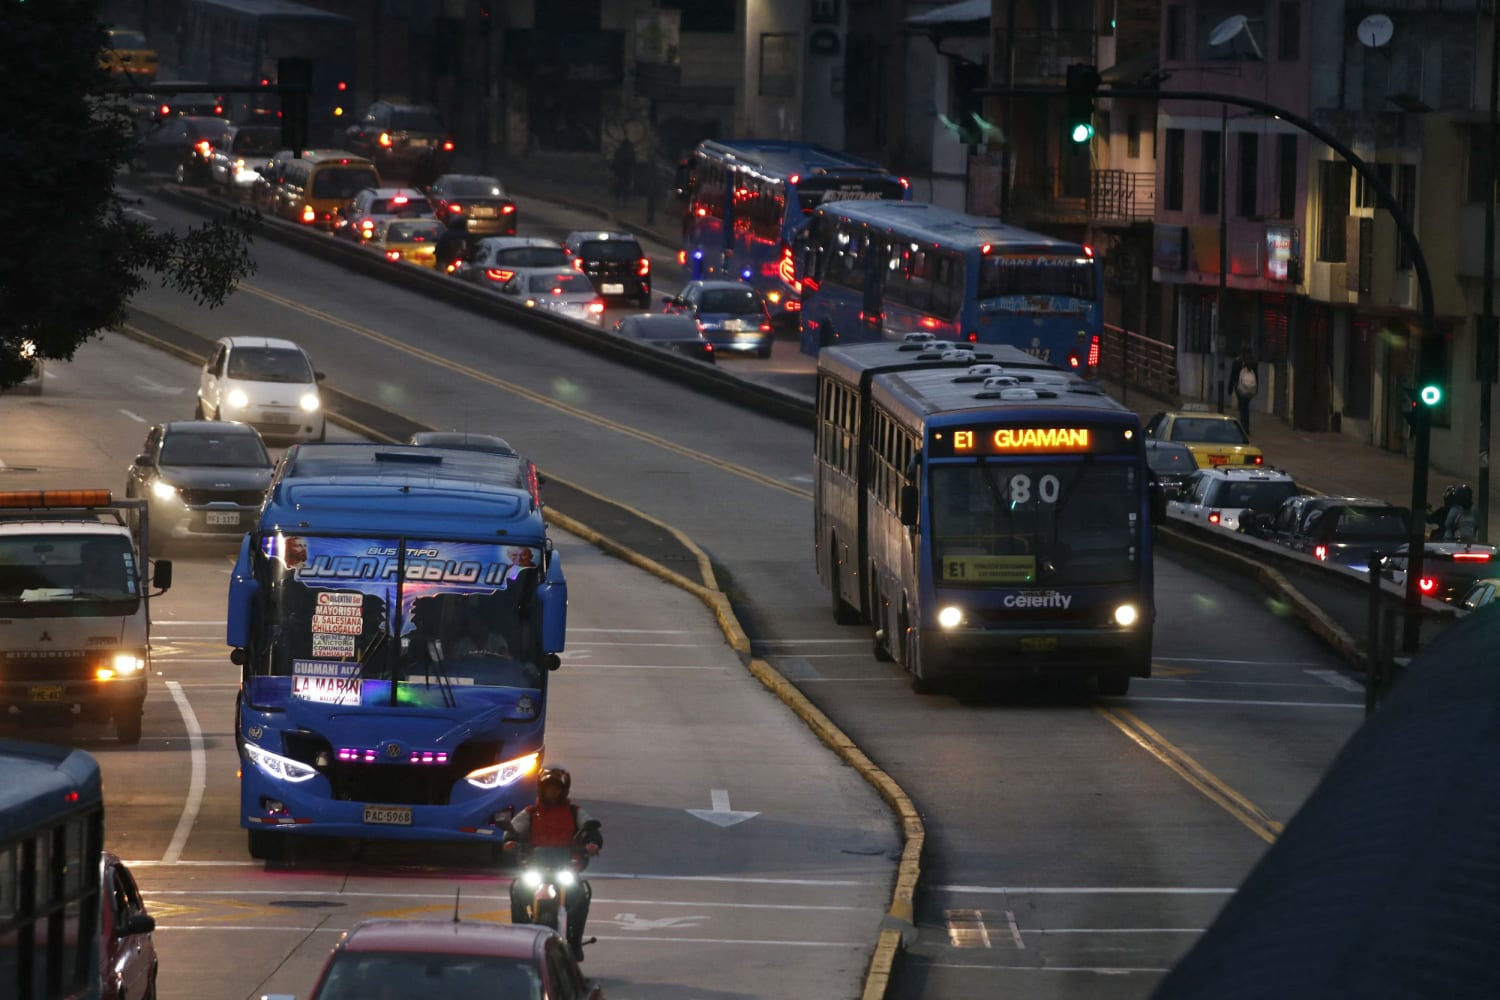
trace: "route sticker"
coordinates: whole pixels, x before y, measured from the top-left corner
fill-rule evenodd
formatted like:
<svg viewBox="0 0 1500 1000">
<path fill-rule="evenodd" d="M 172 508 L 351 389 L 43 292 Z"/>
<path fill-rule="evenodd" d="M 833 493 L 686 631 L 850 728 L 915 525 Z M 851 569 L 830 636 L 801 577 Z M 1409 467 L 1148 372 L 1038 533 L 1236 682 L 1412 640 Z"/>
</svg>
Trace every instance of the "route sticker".
<svg viewBox="0 0 1500 1000">
<path fill-rule="evenodd" d="M 1036 561 L 1034 556 L 949 556 L 942 559 L 942 574 L 944 580 L 978 583 L 1007 583 L 1022 584 L 1034 582 L 1036 578 Z"/>
<path fill-rule="evenodd" d="M 293 660 L 293 698 L 326 704 L 343 705 L 359 705 L 361 691 L 360 664 L 356 662 L 347 662 L 308 660 Z"/>
</svg>

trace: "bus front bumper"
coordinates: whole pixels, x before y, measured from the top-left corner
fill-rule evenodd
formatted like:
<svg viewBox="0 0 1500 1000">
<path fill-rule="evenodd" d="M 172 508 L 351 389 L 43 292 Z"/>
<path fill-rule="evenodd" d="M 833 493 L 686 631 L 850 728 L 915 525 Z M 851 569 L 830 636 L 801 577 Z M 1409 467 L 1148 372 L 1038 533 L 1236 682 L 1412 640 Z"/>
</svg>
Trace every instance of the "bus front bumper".
<svg viewBox="0 0 1500 1000">
<path fill-rule="evenodd" d="M 1101 674 L 1122 674 L 1149 678 L 1151 663 L 1151 629 L 1084 628 L 1039 632 L 1035 630 L 963 629 L 925 631 L 922 636 L 922 672 L 928 677 L 951 679 L 1079 678 Z"/>
</svg>

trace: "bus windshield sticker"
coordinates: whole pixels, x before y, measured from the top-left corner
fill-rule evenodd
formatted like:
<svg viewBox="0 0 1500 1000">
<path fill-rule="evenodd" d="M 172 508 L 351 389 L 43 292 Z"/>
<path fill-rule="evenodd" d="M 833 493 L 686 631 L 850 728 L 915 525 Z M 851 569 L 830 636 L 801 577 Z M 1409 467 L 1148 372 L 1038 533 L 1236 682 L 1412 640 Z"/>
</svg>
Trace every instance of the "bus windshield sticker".
<svg viewBox="0 0 1500 1000">
<path fill-rule="evenodd" d="M 347 662 L 308 660 L 295 660 L 293 664 L 293 676 L 292 697 L 302 700 L 335 705 L 360 705 L 361 684 L 360 665 L 356 662 Z"/>
<path fill-rule="evenodd" d="M 988 584 L 1027 584 L 1036 582 L 1036 560 L 1034 556 L 948 556 L 943 559 L 943 580 L 960 583 L 969 582 Z"/>
</svg>

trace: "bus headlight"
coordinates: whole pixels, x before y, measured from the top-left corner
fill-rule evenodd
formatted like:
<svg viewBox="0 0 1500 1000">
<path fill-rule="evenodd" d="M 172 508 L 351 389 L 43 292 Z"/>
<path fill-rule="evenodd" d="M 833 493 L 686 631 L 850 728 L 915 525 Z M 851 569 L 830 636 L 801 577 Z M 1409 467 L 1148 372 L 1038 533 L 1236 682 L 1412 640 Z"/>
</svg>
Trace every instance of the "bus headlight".
<svg viewBox="0 0 1500 1000">
<path fill-rule="evenodd" d="M 1117 607 L 1114 612 L 1114 620 L 1118 625 L 1127 627 L 1135 624 L 1138 618 L 1138 611 L 1134 605 L 1127 603 Z"/>
<path fill-rule="evenodd" d="M 962 610 L 954 605 L 942 608 L 939 612 L 937 619 L 940 626 L 946 629 L 956 628 L 963 623 L 964 617 Z"/>
<path fill-rule="evenodd" d="M 476 787 L 484 789 L 493 789 L 511 785 L 537 767 L 539 753 L 532 753 L 505 762 L 472 771 L 465 776 L 465 780 Z"/>
<path fill-rule="evenodd" d="M 244 746 L 246 755 L 262 772 L 273 778 L 293 783 L 299 783 L 310 779 L 318 774 L 315 769 L 303 763 L 268 751 L 256 745 L 246 742 Z"/>
<path fill-rule="evenodd" d="M 247 395 L 243 390 L 237 389 L 233 389 L 227 395 L 226 400 L 229 405 L 234 408 L 242 408 L 248 405 L 249 400 Z"/>
</svg>

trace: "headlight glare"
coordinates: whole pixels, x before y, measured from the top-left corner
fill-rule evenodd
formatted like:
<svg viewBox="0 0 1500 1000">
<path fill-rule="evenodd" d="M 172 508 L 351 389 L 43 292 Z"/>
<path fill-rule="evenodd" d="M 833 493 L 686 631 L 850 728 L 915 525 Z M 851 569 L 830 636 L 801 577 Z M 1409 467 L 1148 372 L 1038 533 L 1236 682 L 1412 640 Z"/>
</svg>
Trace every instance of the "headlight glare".
<svg viewBox="0 0 1500 1000">
<path fill-rule="evenodd" d="M 1127 627 L 1135 624 L 1139 616 L 1136 607 L 1132 604 L 1126 603 L 1117 607 L 1114 612 L 1114 620 L 1118 625 Z"/>
<path fill-rule="evenodd" d="M 941 609 L 938 614 L 938 622 L 941 627 L 947 629 L 955 628 L 962 624 L 964 617 L 962 610 L 955 606 L 949 606 Z"/>
<path fill-rule="evenodd" d="M 315 769 L 301 762 L 284 757 L 247 742 L 244 746 L 246 754 L 253 763 L 264 773 L 273 778 L 293 783 L 299 783 L 310 779 L 318 774 Z"/>
<path fill-rule="evenodd" d="M 541 884 L 542 878 L 541 873 L 533 869 L 527 869 L 521 876 L 521 882 L 525 887 L 534 889 Z"/>
<path fill-rule="evenodd" d="M 112 668 L 116 674 L 129 674 L 144 670 L 145 666 L 144 658 L 133 653 L 118 653 L 113 657 Z"/>
<path fill-rule="evenodd" d="M 227 394 L 226 401 L 231 407 L 238 408 L 242 408 L 248 405 L 249 400 L 247 394 L 242 390 L 238 389 L 234 389 Z"/>
<path fill-rule="evenodd" d="M 317 394 L 309 392 L 304 394 L 299 400 L 299 404 L 302 410 L 309 412 L 313 412 L 319 409 L 320 401 Z"/>
<path fill-rule="evenodd" d="M 158 480 L 152 484 L 152 492 L 155 497 L 160 500 L 170 500 L 176 498 L 178 494 L 177 488 L 160 480 Z"/>
<path fill-rule="evenodd" d="M 484 789 L 493 789 L 511 785 L 535 769 L 538 763 L 539 753 L 532 753 L 524 756 L 473 771 L 465 776 L 465 780 L 476 787 Z"/>
<path fill-rule="evenodd" d="M 559 885 L 566 888 L 570 888 L 577 884 L 577 880 L 576 875 L 571 870 L 565 869 L 560 869 L 556 874 L 556 880 Z"/>
</svg>

